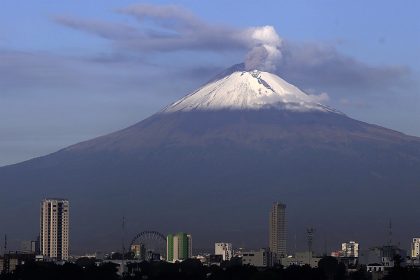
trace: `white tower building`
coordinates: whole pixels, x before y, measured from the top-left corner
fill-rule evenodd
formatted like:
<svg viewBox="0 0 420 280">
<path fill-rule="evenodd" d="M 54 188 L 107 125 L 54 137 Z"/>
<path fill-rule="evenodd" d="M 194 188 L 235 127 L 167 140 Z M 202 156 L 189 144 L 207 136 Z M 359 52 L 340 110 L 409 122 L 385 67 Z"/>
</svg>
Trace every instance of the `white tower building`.
<svg viewBox="0 0 420 280">
<path fill-rule="evenodd" d="M 233 255 L 233 251 L 232 244 L 230 243 L 215 243 L 215 255 L 222 255 L 223 259 L 223 261 L 227 261 L 231 259 Z"/>
<path fill-rule="evenodd" d="M 420 238 L 413 238 L 412 246 L 411 251 L 411 257 L 414 258 L 420 258 Z"/>
<path fill-rule="evenodd" d="M 358 258 L 359 256 L 359 243 L 358 243 L 354 241 L 348 241 L 350 242 L 342 243 L 342 255 L 345 257 Z"/>
<path fill-rule="evenodd" d="M 53 198 L 51 199 L 45 199 L 41 202 L 40 223 L 40 250 L 42 255 L 47 258 L 54 260 L 68 260 L 69 252 L 69 201 L 66 199 L 61 199 Z"/>
</svg>

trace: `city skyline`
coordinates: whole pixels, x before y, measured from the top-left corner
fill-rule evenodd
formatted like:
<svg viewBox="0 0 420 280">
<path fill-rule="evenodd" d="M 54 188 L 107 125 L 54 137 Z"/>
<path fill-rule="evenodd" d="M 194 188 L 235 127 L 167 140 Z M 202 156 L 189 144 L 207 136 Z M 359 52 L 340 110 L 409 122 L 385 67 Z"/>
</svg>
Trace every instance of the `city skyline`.
<svg viewBox="0 0 420 280">
<path fill-rule="evenodd" d="M 22 251 L 5 251 L 0 257 L 0 277 L 11 275 L 22 269 L 28 269 L 41 263 L 45 266 L 57 265 L 83 264 L 82 271 L 86 269 L 89 262 L 97 267 L 113 265 L 116 275 L 123 278 L 131 274 L 144 273 L 142 268 L 146 262 L 160 264 L 167 262 L 172 264 L 189 263 L 194 260 L 196 269 L 204 267 L 228 267 L 232 266 L 253 267 L 261 271 L 272 268 L 285 269 L 293 268 L 295 270 L 304 267 L 316 270 L 324 267 L 324 263 L 333 261 L 342 266 L 342 270 L 350 274 L 358 271 L 368 273 L 363 277 L 377 277 L 381 278 L 403 268 L 416 272 L 420 266 L 419 252 L 420 242 L 418 238 L 412 238 L 411 253 L 392 243 L 390 222 L 390 238 L 387 244 L 380 246 L 361 248 L 357 241 L 342 242 L 340 250 L 321 254 L 312 251 L 312 244 L 308 245 L 309 251 L 286 253 L 286 205 L 278 202 L 272 204 L 269 217 L 269 248 L 264 246 L 256 250 L 247 250 L 243 248 L 235 248 L 232 243 L 218 242 L 214 243 L 214 255 L 210 252 L 201 252 L 197 254 L 193 254 L 191 234 L 183 232 L 168 234 L 165 241 L 166 245 L 166 255 L 163 255 L 145 243 L 147 238 L 164 238 L 161 233 L 150 231 L 143 231 L 132 240 L 129 252 L 125 252 L 124 239 L 122 246 L 122 253 L 116 252 L 75 255 L 69 251 L 69 200 L 60 198 L 47 198 L 42 200 L 40 210 L 40 239 L 27 243 L 22 243 Z M 312 243 L 314 228 L 308 228 L 308 243 Z M 40 250 L 38 253 L 36 242 L 40 242 Z"/>
<path fill-rule="evenodd" d="M 333 263 L 348 275 L 356 270 L 365 275 L 396 273 L 400 267 L 415 270 L 420 267 L 420 223 L 415 222 L 420 213 L 418 198 L 420 194 L 420 40 L 419 1 L 409 0 L 403 4 L 396 1 L 354 1 L 346 3 L 314 0 L 268 0 L 264 3 L 216 0 L 212 2 L 111 0 L 84 2 L 46 0 L 40 3 L 5 0 L 0 11 L 0 262 L 3 272 L 0 278 L 33 262 L 53 267 L 57 264 L 76 267 L 86 261 L 99 270 L 118 265 L 118 274 L 142 275 L 145 265 L 156 263 L 176 270 L 195 265 L 203 273 L 213 273 L 213 265 L 223 269 L 232 265 L 265 273 L 270 266 L 281 276 L 294 266 L 317 274 L 327 262 Z"/>
<path fill-rule="evenodd" d="M 38 238 L 34 241 L 20 240 L 20 244 L 16 243 L 9 247 L 7 251 L 26 252 L 36 252 L 36 248 L 39 246 L 40 254 L 52 259 L 61 259 L 66 260 L 71 253 L 69 243 L 69 200 L 61 198 L 46 198 L 42 200 L 40 210 L 40 229 Z M 238 244 L 219 242 L 213 242 L 216 240 L 207 240 L 208 244 L 214 243 L 214 251 L 223 255 L 223 260 L 229 260 L 232 256 L 234 249 L 247 249 L 256 250 L 260 248 L 268 248 L 279 256 L 285 256 L 308 250 L 308 229 L 301 229 L 304 236 L 299 243 L 300 245 L 299 249 L 286 247 L 287 242 L 292 243 L 290 235 L 287 235 L 286 216 L 286 205 L 279 202 L 274 202 L 269 212 L 268 227 L 268 236 L 267 243 L 243 248 Z M 172 261 L 184 259 L 193 256 L 192 243 L 192 235 L 184 232 L 179 232 L 174 234 L 168 234 L 165 241 L 167 247 L 166 254 Z M 420 251 L 420 243 L 419 238 L 414 238 L 405 245 L 401 245 L 401 242 L 393 242 L 391 228 L 389 223 L 387 228 L 384 229 L 382 238 L 384 246 L 390 246 L 396 244 L 410 253 L 413 258 L 418 256 Z M 341 251 L 345 257 L 358 257 L 360 248 L 358 242 L 353 241 L 341 243 Z M 317 246 L 314 249 L 314 254 L 335 253 L 334 249 L 337 244 L 333 244 L 328 248 L 321 242 L 316 242 Z M 130 251 L 135 252 L 136 256 L 140 256 L 146 257 L 147 252 L 143 251 L 145 248 L 143 243 L 131 243 Z M 197 248 L 194 253 L 203 252 L 212 252 L 211 246 L 204 248 Z M 315 234 L 315 229 L 311 228 L 311 243 Z M 62 247 L 63 251 L 59 252 L 58 247 L 60 240 L 62 241 Z M 379 241 L 375 244 L 371 244 L 366 247 L 374 247 L 379 245 L 382 241 Z M 149 233 L 149 231 L 144 231 L 141 233 Z M 137 234 L 136 239 L 141 236 Z M 4 243 L 9 245 L 5 239 Z M 122 249 L 117 247 L 114 250 Z M 47 237 L 51 235 L 51 239 Z"/>
</svg>

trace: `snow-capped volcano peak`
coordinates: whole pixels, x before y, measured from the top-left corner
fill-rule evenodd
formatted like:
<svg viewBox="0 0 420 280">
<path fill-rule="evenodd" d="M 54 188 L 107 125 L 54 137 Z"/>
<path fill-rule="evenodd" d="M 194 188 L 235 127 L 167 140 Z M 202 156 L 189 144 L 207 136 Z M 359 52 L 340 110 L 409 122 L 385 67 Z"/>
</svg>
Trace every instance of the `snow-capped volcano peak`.
<svg viewBox="0 0 420 280">
<path fill-rule="evenodd" d="M 285 109 L 295 111 L 313 111 L 334 112 L 338 113 L 337 111 L 314 101 L 315 98 L 305 93 L 293 85 L 290 84 L 276 75 L 266 72 L 254 70 L 252 71 L 236 71 L 218 80 L 213 81 L 205 85 L 196 91 L 186 96 L 163 109 L 163 113 L 167 112 L 205 110 L 253 110 L 273 108 L 280 109 Z"/>
</svg>

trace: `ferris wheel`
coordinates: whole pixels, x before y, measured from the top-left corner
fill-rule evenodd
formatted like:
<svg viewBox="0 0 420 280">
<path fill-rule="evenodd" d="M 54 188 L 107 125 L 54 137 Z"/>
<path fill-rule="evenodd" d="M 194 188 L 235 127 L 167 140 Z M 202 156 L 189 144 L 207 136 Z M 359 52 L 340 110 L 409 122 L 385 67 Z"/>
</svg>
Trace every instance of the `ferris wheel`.
<svg viewBox="0 0 420 280">
<path fill-rule="evenodd" d="M 157 258 L 161 259 L 166 257 L 166 237 L 162 234 L 156 231 L 144 231 L 137 234 L 132 240 L 130 244 L 130 248 L 133 253 L 136 259 L 147 260 L 157 260 Z"/>
</svg>

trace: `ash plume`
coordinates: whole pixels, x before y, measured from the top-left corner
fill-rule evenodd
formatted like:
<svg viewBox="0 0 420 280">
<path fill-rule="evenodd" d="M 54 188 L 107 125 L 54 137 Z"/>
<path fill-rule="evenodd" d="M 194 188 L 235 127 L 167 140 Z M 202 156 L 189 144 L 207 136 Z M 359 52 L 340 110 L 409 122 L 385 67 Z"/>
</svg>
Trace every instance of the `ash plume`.
<svg viewBox="0 0 420 280">
<path fill-rule="evenodd" d="M 245 61 L 245 66 L 246 70 L 254 70 L 254 69 L 272 72 L 276 70 L 276 66 L 281 59 L 282 58 L 282 54 L 281 50 L 282 40 L 278 34 L 273 26 L 263 26 L 261 27 L 256 27 L 248 29 L 246 32 L 249 39 L 249 43 L 251 50 L 247 53 Z"/>
</svg>

